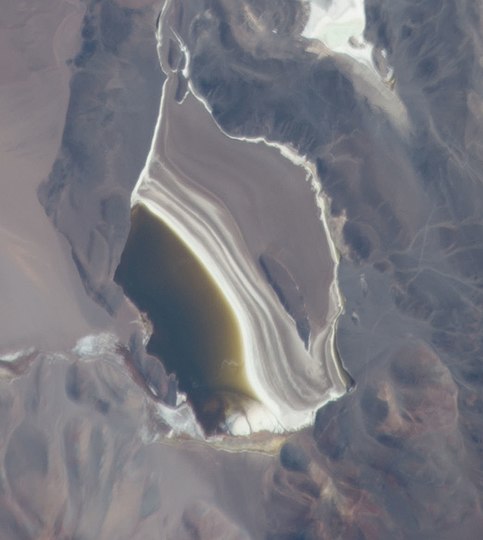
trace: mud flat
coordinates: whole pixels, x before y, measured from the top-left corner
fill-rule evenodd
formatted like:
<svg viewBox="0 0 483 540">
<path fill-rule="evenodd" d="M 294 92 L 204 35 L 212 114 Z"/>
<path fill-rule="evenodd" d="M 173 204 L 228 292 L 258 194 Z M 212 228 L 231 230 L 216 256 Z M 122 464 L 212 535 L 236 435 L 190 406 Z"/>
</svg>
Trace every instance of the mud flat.
<svg viewBox="0 0 483 540">
<path fill-rule="evenodd" d="M 267 429 L 274 431 L 297 429 L 312 422 L 316 408 L 346 391 L 346 379 L 339 369 L 333 342 L 333 330 L 341 306 L 334 277 L 337 254 L 328 242 L 322 203 L 302 160 L 296 165 L 280 155 L 280 151 L 263 143 L 253 144 L 232 139 L 219 129 L 202 103 L 191 94 L 179 97 L 179 81 L 190 59 L 185 55 L 173 69 L 173 58 L 168 58 L 169 46 L 178 38 L 166 24 L 166 6 L 159 27 L 161 63 L 168 77 L 164 87 L 159 119 L 150 154 L 132 197 L 132 206 L 143 206 L 169 227 L 196 256 L 205 270 L 217 284 L 234 313 L 241 333 L 244 366 L 251 393 L 260 405 L 253 408 L 230 411 L 227 418 L 234 434 Z M 277 272 L 267 272 L 266 260 L 271 261 Z"/>
</svg>

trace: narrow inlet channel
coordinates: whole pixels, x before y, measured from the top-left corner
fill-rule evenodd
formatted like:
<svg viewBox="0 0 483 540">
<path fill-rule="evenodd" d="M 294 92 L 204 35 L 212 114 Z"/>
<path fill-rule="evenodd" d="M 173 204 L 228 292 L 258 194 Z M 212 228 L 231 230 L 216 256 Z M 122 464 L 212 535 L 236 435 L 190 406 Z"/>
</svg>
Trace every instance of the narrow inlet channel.
<svg viewBox="0 0 483 540">
<path fill-rule="evenodd" d="M 185 243 L 161 220 L 141 204 L 132 209 L 130 233 L 115 278 L 138 308 L 147 314 L 153 325 L 153 333 L 147 347 L 148 351 L 161 359 L 167 371 L 175 373 L 179 382 L 180 389 L 186 393 L 194 408 L 198 419 L 208 433 L 216 432 L 224 420 L 227 404 L 254 397 L 245 373 L 242 337 L 236 317 L 225 297 L 209 273 Z"/>
</svg>

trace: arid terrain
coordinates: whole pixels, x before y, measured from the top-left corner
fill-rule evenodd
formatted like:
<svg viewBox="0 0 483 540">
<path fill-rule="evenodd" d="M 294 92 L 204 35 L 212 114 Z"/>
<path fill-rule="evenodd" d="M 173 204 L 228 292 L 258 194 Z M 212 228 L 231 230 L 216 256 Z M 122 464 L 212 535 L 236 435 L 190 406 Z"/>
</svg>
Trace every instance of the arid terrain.
<svg viewBox="0 0 483 540">
<path fill-rule="evenodd" d="M 278 540 L 477 540 L 483 529 L 483 220 L 483 9 L 473 0 L 364 0 L 6 0 L 0 11 L 0 227 L 2 307 L 0 311 L 0 538 L 7 540 L 49 539 Z M 182 370 L 176 371 L 176 351 L 187 351 Z M 194 257 L 208 277 L 198 279 Z"/>
</svg>

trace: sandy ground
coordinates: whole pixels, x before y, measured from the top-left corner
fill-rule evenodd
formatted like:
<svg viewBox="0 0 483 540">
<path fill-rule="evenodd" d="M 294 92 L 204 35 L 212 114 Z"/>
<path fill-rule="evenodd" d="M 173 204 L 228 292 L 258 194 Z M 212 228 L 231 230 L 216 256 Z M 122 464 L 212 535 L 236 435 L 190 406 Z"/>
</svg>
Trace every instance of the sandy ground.
<svg viewBox="0 0 483 540">
<path fill-rule="evenodd" d="M 79 28 L 83 13 L 80 5 L 57 0 L 29 4 L 24 10 L 18 9 L 17 2 L 8 0 L 0 18 L 2 49 L 0 60 L 0 177 L 2 195 L 0 199 L 0 248 L 2 252 L 0 264 L 2 308 L 0 312 L 0 354 L 8 353 L 12 349 L 34 346 L 53 349 L 72 345 L 77 338 L 100 326 L 108 325 L 108 319 L 104 312 L 85 296 L 83 286 L 71 259 L 68 245 L 55 230 L 38 201 L 36 191 L 40 182 L 48 175 L 60 143 L 69 93 L 67 60 L 79 46 Z"/>
<path fill-rule="evenodd" d="M 0 460 L 9 485 L 0 498 L 0 537 L 4 540 L 17 540 L 21 538 L 63 538 L 80 537 L 88 539 L 143 539 L 190 540 L 194 538 L 233 540 L 261 539 L 265 519 L 262 511 L 264 496 L 262 486 L 273 456 L 259 452 L 247 453 L 221 452 L 202 443 L 163 441 L 156 437 L 156 407 L 133 381 L 122 365 L 122 360 L 111 350 L 96 343 L 97 353 L 91 355 L 75 354 L 53 358 L 35 357 L 27 373 L 13 380 L 2 378 L 0 382 L 1 406 L 1 422 L 4 444 L 0 445 Z M 253 504 L 246 505 L 247 496 Z"/>
</svg>

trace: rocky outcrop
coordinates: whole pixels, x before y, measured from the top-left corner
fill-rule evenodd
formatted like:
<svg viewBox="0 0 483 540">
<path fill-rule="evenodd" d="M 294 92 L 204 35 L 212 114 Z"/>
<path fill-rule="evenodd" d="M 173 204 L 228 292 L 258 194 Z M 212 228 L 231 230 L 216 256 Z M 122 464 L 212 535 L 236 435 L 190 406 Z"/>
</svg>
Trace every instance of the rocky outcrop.
<svg viewBox="0 0 483 540">
<path fill-rule="evenodd" d="M 112 314 L 122 299 L 122 292 L 112 281 L 129 231 L 130 219 L 130 195 L 145 163 L 149 150 L 157 116 L 164 77 L 160 67 L 156 50 L 155 24 L 161 5 L 154 3 L 130 7 L 109 0 L 101 2 L 86 0 L 86 10 L 83 21 L 81 50 L 71 61 L 70 98 L 61 146 L 50 175 L 39 188 L 39 199 L 58 230 L 65 235 L 71 246 L 73 257 L 88 293 Z"/>
</svg>

